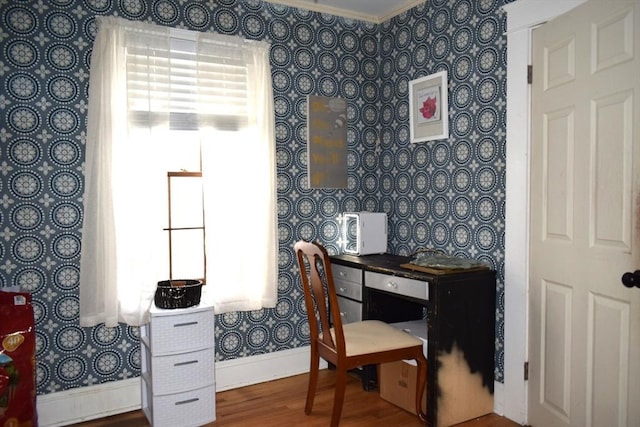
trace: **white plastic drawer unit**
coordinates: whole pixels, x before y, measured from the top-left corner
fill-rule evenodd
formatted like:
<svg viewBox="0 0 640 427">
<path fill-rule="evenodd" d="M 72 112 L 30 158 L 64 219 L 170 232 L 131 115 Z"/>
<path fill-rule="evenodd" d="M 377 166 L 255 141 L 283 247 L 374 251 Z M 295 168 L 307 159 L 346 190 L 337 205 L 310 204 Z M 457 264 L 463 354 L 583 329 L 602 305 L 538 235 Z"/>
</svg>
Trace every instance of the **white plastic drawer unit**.
<svg viewBox="0 0 640 427">
<path fill-rule="evenodd" d="M 362 270 L 337 264 L 331 264 L 337 295 L 343 296 L 358 301 L 362 301 Z"/>
<path fill-rule="evenodd" d="M 411 297 L 426 301 L 429 299 L 429 282 L 425 281 L 378 273 L 369 271 L 365 271 L 365 287 L 386 291 L 392 293 Z"/>
<path fill-rule="evenodd" d="M 141 327 L 141 361 L 142 409 L 153 427 L 198 426 L 213 422 L 215 418 L 215 318 L 212 306 L 202 303 L 198 306 L 181 309 L 159 309 L 154 306 L 150 311 L 150 322 Z"/>
<path fill-rule="evenodd" d="M 171 355 L 152 357 L 148 353 L 147 358 L 147 363 L 153 373 L 153 381 L 154 393 L 159 395 L 182 392 L 207 386 L 215 382 L 214 372 L 215 368 L 214 364 L 215 356 L 213 347 L 208 349 L 193 352 Z"/>
<path fill-rule="evenodd" d="M 150 386 L 145 395 L 143 395 L 143 408 L 150 422 L 154 426 L 169 426 L 173 427 L 180 426 L 188 427 L 205 425 L 215 420 L 215 385 L 211 385 L 206 387 L 175 394 L 156 396 L 145 402 L 145 397 L 153 395 Z"/>
<path fill-rule="evenodd" d="M 194 311 L 176 315 L 158 315 L 154 317 L 154 321 L 149 325 L 150 333 L 153 337 L 150 343 L 151 351 L 154 356 L 198 350 L 212 347 L 214 343 L 214 317 L 210 311 L 198 311 Z"/>
</svg>

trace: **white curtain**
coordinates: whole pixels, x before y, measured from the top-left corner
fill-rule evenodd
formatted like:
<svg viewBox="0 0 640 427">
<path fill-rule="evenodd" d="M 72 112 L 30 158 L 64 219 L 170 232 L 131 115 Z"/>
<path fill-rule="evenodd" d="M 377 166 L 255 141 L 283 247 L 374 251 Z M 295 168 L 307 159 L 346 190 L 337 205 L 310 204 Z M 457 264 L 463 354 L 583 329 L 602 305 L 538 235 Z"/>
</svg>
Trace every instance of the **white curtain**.
<svg viewBox="0 0 640 427">
<path fill-rule="evenodd" d="M 246 114 L 236 131 L 217 132 L 212 128 L 207 136 L 214 140 L 225 141 L 221 144 L 202 143 L 204 201 L 207 257 L 206 261 L 208 282 L 212 287 L 212 296 L 216 313 L 257 310 L 263 307 L 276 307 L 277 296 L 277 226 L 274 113 L 268 50 L 259 44 L 246 44 L 242 50 L 229 44 L 224 56 L 247 65 L 246 92 L 246 101 L 242 108 Z M 219 54 L 222 46 L 201 37 L 197 52 L 203 56 Z"/>
<path fill-rule="evenodd" d="M 180 39 L 187 33 L 163 27 L 111 17 L 97 17 L 98 31 L 92 53 L 86 150 L 84 210 L 80 280 L 80 324 L 87 327 L 102 323 L 112 327 L 121 322 L 136 326 L 146 323 L 157 281 L 166 280 L 166 236 L 163 232 L 163 216 L 157 213 L 166 210 L 166 199 L 157 184 L 166 182 L 165 142 L 170 143 L 170 130 L 174 128 L 200 132 L 202 141 L 206 239 L 207 290 L 202 297 L 211 299 L 217 312 L 274 307 L 277 299 L 277 251 L 275 181 L 275 150 L 273 104 L 267 44 L 207 33 L 188 33 L 194 43 Z M 182 72 L 198 76 L 198 84 L 189 86 L 189 93 L 175 81 Z M 192 46 L 196 54 L 190 52 L 183 46 Z"/>
</svg>

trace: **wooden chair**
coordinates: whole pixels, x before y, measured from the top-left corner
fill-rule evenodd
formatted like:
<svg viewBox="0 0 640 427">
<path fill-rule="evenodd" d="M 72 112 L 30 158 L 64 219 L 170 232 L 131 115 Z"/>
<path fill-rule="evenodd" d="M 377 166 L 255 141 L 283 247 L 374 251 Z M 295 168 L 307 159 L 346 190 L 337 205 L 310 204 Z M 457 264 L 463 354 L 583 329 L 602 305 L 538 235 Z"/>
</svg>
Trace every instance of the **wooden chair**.
<svg viewBox="0 0 640 427">
<path fill-rule="evenodd" d="M 421 404 L 426 384 L 427 362 L 424 356 L 422 342 L 418 338 L 378 320 L 368 320 L 352 323 L 342 324 L 329 257 L 326 249 L 317 243 L 299 241 L 294 246 L 301 275 L 310 330 L 311 349 L 310 372 L 305 410 L 306 415 L 311 414 L 317 383 L 320 357 L 336 366 L 336 379 L 331 423 L 332 427 L 338 426 L 341 417 L 348 371 L 360 366 L 371 365 L 407 359 L 417 360 L 417 378 L 415 402 L 416 411 L 420 419 L 426 423 L 426 416 Z"/>
</svg>

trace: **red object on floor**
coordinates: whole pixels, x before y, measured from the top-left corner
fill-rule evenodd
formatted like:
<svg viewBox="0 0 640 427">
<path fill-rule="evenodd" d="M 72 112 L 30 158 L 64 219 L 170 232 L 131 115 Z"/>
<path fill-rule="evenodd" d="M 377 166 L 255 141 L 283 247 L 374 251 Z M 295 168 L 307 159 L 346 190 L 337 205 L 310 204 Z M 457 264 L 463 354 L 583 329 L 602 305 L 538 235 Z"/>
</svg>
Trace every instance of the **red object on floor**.
<svg viewBox="0 0 640 427">
<path fill-rule="evenodd" d="M 31 294 L 19 292 L 6 292 L 0 291 L 0 427 L 37 427 L 37 421 L 35 375 L 35 335 L 34 314 L 31 302 Z"/>
</svg>

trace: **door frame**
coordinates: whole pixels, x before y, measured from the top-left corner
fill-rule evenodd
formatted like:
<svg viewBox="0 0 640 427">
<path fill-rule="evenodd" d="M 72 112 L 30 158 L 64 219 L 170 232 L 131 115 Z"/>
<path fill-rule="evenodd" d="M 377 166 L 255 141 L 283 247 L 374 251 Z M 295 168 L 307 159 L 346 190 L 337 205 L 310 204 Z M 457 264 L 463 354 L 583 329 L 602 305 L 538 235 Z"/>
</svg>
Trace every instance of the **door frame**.
<svg viewBox="0 0 640 427">
<path fill-rule="evenodd" d="M 532 30 L 539 25 L 571 10 L 587 0 L 518 0 L 503 6 L 507 16 L 506 32 L 508 53 L 507 64 L 507 103 L 506 162 L 505 240 L 504 349 L 504 380 L 502 393 L 495 406 L 496 411 L 522 425 L 528 422 L 528 384 L 524 377 L 525 363 L 528 359 L 528 319 L 529 307 L 528 294 L 529 256 L 530 196 L 531 92 L 527 77 L 527 68 L 531 64 Z"/>
</svg>

